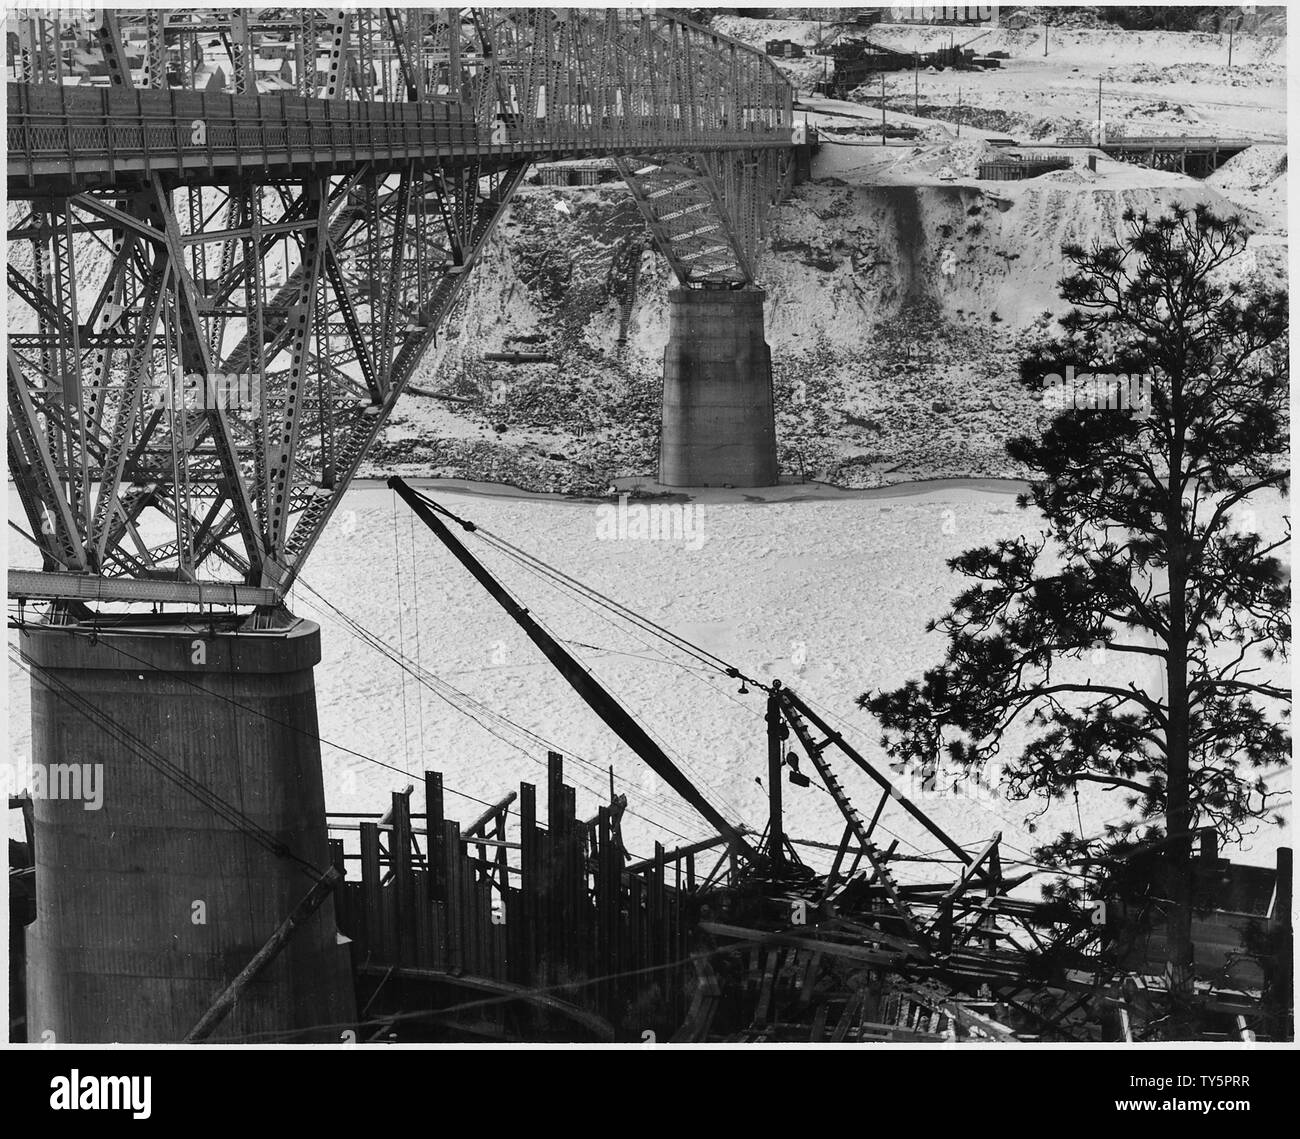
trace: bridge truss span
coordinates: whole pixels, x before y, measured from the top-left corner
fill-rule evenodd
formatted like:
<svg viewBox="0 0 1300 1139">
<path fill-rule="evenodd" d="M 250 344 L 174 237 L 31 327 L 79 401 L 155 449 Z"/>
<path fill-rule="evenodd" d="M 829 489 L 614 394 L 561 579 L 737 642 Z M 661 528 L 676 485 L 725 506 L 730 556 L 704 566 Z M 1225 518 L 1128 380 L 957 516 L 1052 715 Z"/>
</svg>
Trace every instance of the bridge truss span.
<svg viewBox="0 0 1300 1139">
<path fill-rule="evenodd" d="M 96 595 L 110 600 L 122 578 L 174 583 L 177 599 L 206 582 L 228 581 L 283 597 L 412 375 L 437 363 L 430 351 L 485 243 L 532 162 L 590 155 L 612 155 L 682 285 L 752 285 L 768 207 L 783 190 L 792 131 L 790 87 L 764 55 L 670 15 L 636 10 L 460 9 L 106 11 L 98 27 L 74 27 L 71 37 L 104 62 L 105 86 L 71 85 L 67 32 L 55 20 L 21 20 L 8 95 L 9 450 L 11 471 L 45 571 L 99 578 Z"/>
</svg>

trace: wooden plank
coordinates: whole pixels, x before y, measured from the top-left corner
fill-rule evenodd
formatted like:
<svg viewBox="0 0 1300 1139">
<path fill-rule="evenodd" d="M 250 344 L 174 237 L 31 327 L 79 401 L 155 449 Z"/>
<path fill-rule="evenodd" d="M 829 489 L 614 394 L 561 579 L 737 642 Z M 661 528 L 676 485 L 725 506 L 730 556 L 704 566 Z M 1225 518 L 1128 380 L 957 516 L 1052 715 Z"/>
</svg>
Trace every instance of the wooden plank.
<svg viewBox="0 0 1300 1139">
<path fill-rule="evenodd" d="M 1002 837 L 1000 831 L 995 833 L 989 841 L 972 862 L 966 866 L 957 881 L 940 899 L 940 903 L 949 903 L 961 896 L 963 892 L 967 889 L 976 873 L 982 871 L 985 860 L 996 851 Z"/>
<path fill-rule="evenodd" d="M 798 1007 L 798 997 L 812 957 L 811 952 L 798 949 L 790 949 L 783 967 L 777 978 L 773 1017 L 774 1023 L 778 1024 Z M 788 999 L 781 999 L 788 994 Z"/>
<path fill-rule="evenodd" d="M 454 974 L 464 970 L 464 954 L 462 920 L 463 903 L 460 897 L 461 867 L 461 849 L 459 826 L 453 819 L 444 822 L 444 843 L 446 854 L 446 883 L 447 969 Z"/>
<path fill-rule="evenodd" d="M 600 1042 L 613 1042 L 614 1036 L 611 1026 L 602 1019 L 579 1006 L 566 1000 L 563 995 L 546 993 L 523 987 L 504 985 L 487 979 L 464 975 L 457 978 L 459 985 L 471 990 L 476 990 L 490 997 L 511 998 L 555 1010 L 568 1021 L 582 1025 Z M 423 980 L 445 980 L 447 975 L 440 975 L 432 971 L 403 967 L 399 976 Z M 364 976 L 382 975 L 378 969 L 361 965 L 357 971 Z"/>
<path fill-rule="evenodd" d="M 449 947 L 447 906 L 445 901 L 440 900 L 431 904 L 431 913 L 433 934 L 432 939 L 432 948 L 434 967 L 445 972 L 449 967 Z"/>
<path fill-rule="evenodd" d="M 504 817 L 508 808 L 518 797 L 517 793 L 512 791 L 505 796 L 496 803 L 490 806 L 476 819 L 471 823 L 465 831 L 463 837 L 477 836 L 481 833 L 486 834 L 489 823 Z"/>
<path fill-rule="evenodd" d="M 508 980 L 508 968 L 507 949 L 508 943 L 507 932 L 509 919 L 508 910 L 508 889 L 500 891 L 501 914 L 503 919 L 502 924 L 493 926 L 492 930 L 494 942 L 494 976 L 497 980 L 504 981 Z"/>
<path fill-rule="evenodd" d="M 826 955 L 845 958 L 877 965 L 895 966 L 908 959 L 908 954 L 900 952 L 890 953 L 874 951 L 858 945 L 842 944 L 799 936 L 789 933 L 749 929 L 723 923 L 707 921 L 698 923 L 698 930 L 718 936 L 736 938 L 737 940 L 787 946 L 822 952 Z"/>
<path fill-rule="evenodd" d="M 863 998 L 862 991 L 857 991 L 849 998 L 833 1031 L 830 1038 L 832 1042 L 841 1042 L 845 1040 L 852 1025 L 860 1010 Z"/>
<path fill-rule="evenodd" d="M 515 885 L 507 889 L 506 930 L 506 963 L 508 978 L 512 983 L 525 984 L 524 962 L 525 944 L 524 936 L 525 932 L 522 890 Z"/>
<path fill-rule="evenodd" d="M 608 970 L 616 978 L 611 984 L 611 999 L 615 1000 L 630 987 L 631 982 L 620 975 L 630 967 L 629 944 L 627 935 L 628 919 L 624 916 L 628 898 L 627 881 L 623 873 L 624 854 L 614 816 L 611 810 L 607 860 L 606 864 L 610 887 L 608 903 L 609 940 L 610 958 Z"/>
<path fill-rule="evenodd" d="M 384 950 L 382 904 L 380 889 L 381 876 L 378 829 L 375 823 L 362 823 L 360 833 L 365 914 L 363 949 L 363 955 L 379 960 L 387 960 Z"/>
<path fill-rule="evenodd" d="M 497 978 L 503 981 L 509 980 L 510 964 L 511 922 L 519 920 L 514 908 L 506 849 L 502 846 L 498 851 L 497 870 L 498 896 L 501 909 L 502 924 L 497 930 L 498 949 Z M 503 810 L 496 820 L 496 835 L 503 843 L 506 838 L 507 813 Z"/>
<path fill-rule="evenodd" d="M 673 928 L 674 938 L 672 950 L 672 960 L 681 961 L 686 957 L 687 945 L 684 926 L 684 894 L 682 878 L 682 863 L 680 857 L 675 860 L 675 876 L 676 888 L 673 893 Z M 686 992 L 679 969 L 675 985 L 676 999 L 675 1013 L 679 1022 L 684 1012 Z"/>
<path fill-rule="evenodd" d="M 330 857 L 330 864 L 338 870 L 341 879 L 346 877 L 345 845 L 343 840 L 330 838 L 328 842 Z"/>
<path fill-rule="evenodd" d="M 504 945 L 505 971 L 505 979 L 517 983 L 520 976 L 520 948 L 522 941 L 522 923 L 519 916 L 521 908 L 519 891 L 512 887 L 507 890 L 507 903 Z"/>
<path fill-rule="evenodd" d="M 937 1007 L 952 1017 L 967 1030 L 976 1029 L 991 1039 L 1009 1042 L 1017 1038 L 1012 1029 L 965 1007 L 958 1002 L 949 1000 L 940 1000 Z"/>
<path fill-rule="evenodd" d="M 553 903 L 553 875 L 551 845 L 552 833 L 537 827 L 534 840 L 538 864 L 537 915 L 535 920 L 538 973 L 539 984 L 548 985 L 554 972 Z"/>
<path fill-rule="evenodd" d="M 595 914 L 592 892 L 594 881 L 594 864 L 592 858 L 594 847 L 593 828 L 583 823 L 579 823 L 575 851 L 577 885 L 576 895 L 581 917 L 582 938 L 580 956 L 580 963 L 584 977 L 589 977 L 604 970 L 595 957 Z"/>
<path fill-rule="evenodd" d="M 476 894 L 473 864 L 463 843 L 462 834 L 462 851 L 458 866 L 458 883 L 459 919 L 463 956 L 463 968 L 466 974 L 477 976 L 481 974 L 478 965 Z"/>
<path fill-rule="evenodd" d="M 689 1009 L 680 1027 L 670 1040 L 674 1043 L 687 1043 L 696 1040 L 697 1025 L 702 1018 L 705 996 L 702 983 L 697 980 Z"/>
<path fill-rule="evenodd" d="M 547 834 L 544 845 L 546 869 L 545 874 L 546 892 L 546 954 L 549 978 L 554 979 L 560 975 L 566 941 L 564 889 L 567 883 L 565 879 L 563 757 L 558 752 L 548 752 Z"/>
<path fill-rule="evenodd" d="M 438 901 L 445 899 L 445 845 L 443 787 L 441 773 L 425 771 L 425 784 L 426 829 L 428 837 L 430 872 L 428 887 L 430 900 Z"/>
<path fill-rule="evenodd" d="M 473 843 L 481 847 L 490 847 L 494 850 L 502 846 L 511 849 L 518 849 L 519 844 L 515 842 L 502 842 L 496 839 L 478 836 L 474 836 Z M 359 823 L 334 822 L 330 824 L 330 830 L 345 831 L 359 831 Z M 415 836 L 422 836 L 427 834 L 426 828 L 412 825 L 409 833 Z M 381 833 L 392 832 L 392 823 L 384 822 L 378 824 Z M 415 850 L 414 864 L 420 865 L 424 862 L 419 856 L 418 843 Z M 412 814 L 411 819 L 420 817 Z M 463 844 L 466 836 L 462 836 Z"/>
<path fill-rule="evenodd" d="M 827 1002 L 823 1001 L 818 1005 L 814 1014 L 814 1019 L 810 1034 L 810 1042 L 821 1042 L 825 1040 L 825 1027 L 828 1016 L 829 1008 Z"/>
<path fill-rule="evenodd" d="M 460 904 L 460 921 L 465 972 L 475 976 L 481 976 L 478 919 L 473 869 L 468 860 L 462 857 L 459 862 L 460 880 L 458 886 L 458 897 Z"/>
<path fill-rule="evenodd" d="M 493 887 L 490 880 L 486 878 L 480 883 L 481 903 L 484 927 L 484 976 L 494 979 L 500 979 L 499 966 L 500 954 L 498 944 L 501 927 L 493 920 L 495 912 L 493 905 Z"/>
<path fill-rule="evenodd" d="M 624 873 L 627 856 L 621 828 L 622 808 L 611 806 L 609 816 L 608 870 L 611 877 L 611 909 L 609 916 L 611 935 L 610 947 L 612 956 L 610 969 L 616 976 L 611 991 L 613 998 L 617 1001 L 629 993 L 634 983 L 633 978 L 621 976 L 632 967 L 632 945 L 630 935 L 631 910 L 630 877 Z"/>
<path fill-rule="evenodd" d="M 489 862 L 487 840 L 481 836 L 475 836 L 480 839 L 476 844 L 478 863 L 485 864 Z M 488 872 L 486 866 L 481 867 L 476 864 L 476 871 L 478 869 L 480 877 Z"/>
<path fill-rule="evenodd" d="M 629 918 L 628 925 L 629 955 L 624 969 L 637 969 L 644 966 L 645 958 L 643 953 L 641 932 L 642 922 L 642 908 L 641 903 L 643 882 L 639 876 L 631 876 L 628 880 L 628 906 Z"/>
<path fill-rule="evenodd" d="M 652 963 L 656 965 L 666 964 L 669 959 L 669 951 L 665 886 L 665 849 L 657 840 L 654 845 L 654 864 L 652 880 Z"/>
<path fill-rule="evenodd" d="M 607 808 L 605 812 L 605 826 L 601 833 L 601 859 L 603 888 L 602 903 L 606 949 L 601 959 L 604 971 L 615 977 L 606 985 L 606 997 L 612 1009 L 626 983 L 618 976 L 625 967 L 624 927 L 623 912 L 624 880 L 622 870 L 623 861 L 621 848 L 617 839 L 612 812 Z"/>
<path fill-rule="evenodd" d="M 821 897 L 822 902 L 825 902 L 830 892 L 839 878 L 841 868 L 850 840 L 853 836 L 853 825 L 846 825 L 832 866 L 826 878 Z"/>
<path fill-rule="evenodd" d="M 549 751 L 547 758 L 547 828 L 553 836 L 562 829 L 563 796 L 563 758 L 560 753 Z"/>
<path fill-rule="evenodd" d="M 507 814 L 503 811 L 497 818 L 496 823 L 495 837 L 501 844 L 497 849 L 497 878 L 499 893 L 504 904 L 505 897 L 510 883 L 508 857 L 506 845 L 507 838 L 506 823 Z"/>
<path fill-rule="evenodd" d="M 566 976 L 572 972 L 577 931 L 575 927 L 576 917 L 573 905 L 574 872 L 573 861 L 573 822 L 568 811 L 571 789 L 561 782 L 557 788 L 558 808 L 558 830 L 552 835 L 555 878 L 554 914 L 556 923 L 555 936 L 556 961 Z"/>
<path fill-rule="evenodd" d="M 571 786 L 562 786 L 562 810 L 565 850 L 564 925 L 567 941 L 565 960 L 571 972 L 583 978 L 587 975 L 586 946 L 587 930 L 586 873 L 582 858 L 583 846 L 583 834 L 576 814 L 576 790 Z"/>
<path fill-rule="evenodd" d="M 520 830 L 521 852 L 520 862 L 521 898 L 521 965 L 520 983 L 533 983 L 537 975 L 537 924 L 539 916 L 538 881 L 539 877 L 538 854 L 536 847 L 536 791 L 533 785 L 525 783 L 520 788 Z"/>
<path fill-rule="evenodd" d="M 800 1010 L 805 1009 L 811 1005 L 820 971 L 822 956 L 820 950 L 813 950 L 809 956 L 806 969 L 800 984 L 798 999 L 798 1006 Z"/>
<path fill-rule="evenodd" d="M 395 949 L 398 963 L 414 964 L 416 954 L 412 867 L 411 861 L 410 804 L 407 794 L 393 792 L 391 802 L 391 817 L 393 829 L 389 837 L 389 849 L 393 872 L 393 893 L 396 933 Z"/>
<path fill-rule="evenodd" d="M 479 948 L 479 975 L 489 979 L 493 976 L 495 967 L 495 956 L 490 891 L 485 868 L 482 874 L 478 875 L 474 888 L 477 919 Z"/>
<path fill-rule="evenodd" d="M 721 993 L 720 987 L 707 957 L 701 953 L 692 956 L 696 982 L 690 1006 L 682 1022 L 682 1027 L 672 1038 L 672 1042 L 697 1042 L 706 1041 Z"/>
<path fill-rule="evenodd" d="M 414 933 L 414 963 L 421 967 L 428 967 L 431 962 L 431 924 L 430 920 L 431 904 L 428 898 L 428 870 L 412 870 L 412 887 L 413 911 L 410 919 Z"/>
<path fill-rule="evenodd" d="M 762 973 L 753 1023 L 757 1028 L 766 1025 L 771 1018 L 771 1007 L 776 975 L 782 951 L 775 947 L 763 954 Z"/>
<path fill-rule="evenodd" d="M 465 870 L 465 891 L 469 899 L 468 913 L 469 929 L 469 944 L 473 946 L 471 973 L 475 976 L 488 976 L 485 927 L 488 921 L 482 902 L 482 883 L 478 877 L 476 866 L 467 860 L 464 864 Z"/>
</svg>

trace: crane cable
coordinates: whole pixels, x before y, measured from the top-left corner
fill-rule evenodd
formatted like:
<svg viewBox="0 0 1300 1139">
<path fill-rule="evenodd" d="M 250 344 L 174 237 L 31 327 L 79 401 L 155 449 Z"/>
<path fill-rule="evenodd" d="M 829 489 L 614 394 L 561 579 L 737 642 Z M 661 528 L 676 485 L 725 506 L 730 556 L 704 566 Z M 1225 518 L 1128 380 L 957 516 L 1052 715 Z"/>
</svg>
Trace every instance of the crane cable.
<svg viewBox="0 0 1300 1139">
<path fill-rule="evenodd" d="M 563 586 L 592 600 L 721 673 L 767 691 L 768 686 L 744 674 L 734 665 L 708 650 L 669 630 L 623 605 L 480 526 L 459 516 L 412 488 L 412 492 L 431 509 L 451 520 L 468 532 L 476 535 L 512 559 L 526 563 Z"/>
<path fill-rule="evenodd" d="M 392 764 L 330 740 L 297 724 L 282 720 L 262 710 L 188 680 L 181 674 L 172 674 L 182 681 L 205 695 L 214 696 L 235 707 L 253 714 L 274 724 L 290 729 L 320 745 L 329 747 L 400 775 L 408 775 L 407 771 Z M 142 667 L 158 672 L 163 671 L 157 664 L 130 653 L 110 639 L 98 642 Z M 486 807 L 491 807 L 496 804 L 444 784 L 443 791 Z M 47 626 L 44 631 L 63 631 L 75 636 L 93 636 L 83 631 L 69 627 Z M 30 667 L 19 656 L 13 660 L 21 669 L 30 673 Z M 14 651 L 11 646 L 11 658 Z"/>
<path fill-rule="evenodd" d="M 472 720 L 491 735 L 533 762 L 544 766 L 544 762 L 515 741 L 507 738 L 479 717 L 491 719 L 540 744 L 548 751 L 557 751 L 587 767 L 604 780 L 607 772 L 598 763 L 541 736 L 457 688 L 428 670 L 418 666 L 402 653 L 395 650 L 362 624 L 326 598 L 301 576 L 299 581 L 311 596 L 341 620 L 356 637 L 411 675 L 455 711 Z M 690 826 L 691 819 L 672 801 L 638 789 L 637 794 L 660 808 L 679 825 Z M 674 828 L 644 815 L 628 806 L 628 812 L 652 825 L 659 826 L 676 837 L 687 841 L 688 836 Z M 598 800 L 603 799 L 603 792 L 584 785 L 584 789 Z M 626 777 L 618 776 L 618 780 L 630 788 L 634 786 Z"/>
<path fill-rule="evenodd" d="M 743 673 L 733 664 L 663 627 L 490 532 L 446 509 L 411 487 L 414 496 L 435 511 L 454 521 L 468 532 L 479 534 L 487 544 L 523 567 L 528 573 L 545 578 L 556 589 L 566 589 L 577 596 L 581 605 L 584 598 L 697 660 L 713 671 L 769 692 L 769 687 Z M 671 752 L 692 777 L 712 793 L 713 797 L 725 805 L 729 813 L 738 818 L 744 814 L 676 749 L 672 747 L 649 726 L 646 731 L 667 751 Z M 551 632 L 556 641 L 566 640 Z M 689 672 L 680 662 L 671 662 Z"/>
<path fill-rule="evenodd" d="M 724 805 L 732 816 L 740 819 L 744 813 L 704 775 L 683 754 L 660 735 L 651 724 L 639 715 L 638 720 L 645 730 L 666 753 L 670 753 L 695 781 L 712 794 L 713 798 Z M 571 646 L 578 643 L 561 636 L 555 631 L 534 612 L 530 610 L 530 617 L 545 629 L 557 641 Z M 699 673 L 706 670 L 694 670 L 660 654 L 660 659 L 667 663 L 675 665 L 700 679 Z M 529 564 L 520 563 L 526 572 L 541 578 L 554 588 L 558 587 Z M 575 602 L 581 607 L 613 625 L 613 620 L 598 613 L 578 597 Z M 586 661 L 578 660 L 575 654 L 575 659 L 590 674 L 594 671 Z M 649 645 L 632 635 L 643 647 L 650 649 Z M 716 666 L 712 666 L 707 671 L 717 672 Z M 623 704 L 631 704 L 624 695 Z M 613 685 L 606 680 L 606 686 L 612 689 Z"/>
</svg>

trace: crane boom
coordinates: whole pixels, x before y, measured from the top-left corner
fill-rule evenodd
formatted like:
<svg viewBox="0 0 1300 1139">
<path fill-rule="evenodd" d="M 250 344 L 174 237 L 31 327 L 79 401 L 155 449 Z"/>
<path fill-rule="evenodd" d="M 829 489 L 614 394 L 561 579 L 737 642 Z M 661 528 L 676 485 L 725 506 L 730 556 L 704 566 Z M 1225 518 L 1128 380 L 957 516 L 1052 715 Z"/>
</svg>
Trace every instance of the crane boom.
<svg viewBox="0 0 1300 1139">
<path fill-rule="evenodd" d="M 752 863 L 760 866 L 765 860 L 732 823 L 722 816 L 635 720 L 594 677 L 519 605 L 504 587 L 459 541 L 422 498 L 400 477 L 392 476 L 386 482 L 523 630 L 578 694 L 625 743 L 661 778 Z"/>
</svg>

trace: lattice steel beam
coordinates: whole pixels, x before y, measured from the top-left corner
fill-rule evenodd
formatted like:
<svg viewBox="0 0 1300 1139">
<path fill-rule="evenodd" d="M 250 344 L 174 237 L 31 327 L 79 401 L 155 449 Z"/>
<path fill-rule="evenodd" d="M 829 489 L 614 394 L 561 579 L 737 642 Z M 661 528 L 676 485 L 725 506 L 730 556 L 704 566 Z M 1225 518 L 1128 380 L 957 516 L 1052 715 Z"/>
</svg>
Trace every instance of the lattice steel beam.
<svg viewBox="0 0 1300 1139">
<path fill-rule="evenodd" d="M 99 576 L 186 580 L 216 574 L 283 595 L 457 298 L 503 210 L 534 159 L 600 153 L 628 156 L 629 182 L 681 281 L 753 281 L 767 203 L 778 185 L 791 124 L 791 90 L 765 57 L 670 15 L 631 9 L 111 11 L 96 31 L 117 92 L 60 88 L 57 24 L 20 27 L 22 84 L 10 86 L 9 187 L 30 200 L 30 217 L 10 227 L 10 467 L 46 568 Z M 255 102 L 258 58 L 275 43 L 298 91 Z M 215 53 L 244 104 L 197 89 L 194 68 Z M 145 55 L 144 80 L 134 90 L 127 50 Z M 168 87 L 168 60 L 181 67 L 184 88 Z M 93 115 L 78 109 L 106 98 L 114 113 Z M 228 404 L 218 389 L 232 377 L 238 398 Z M 58 178 L 34 174 L 52 154 Z"/>
</svg>

